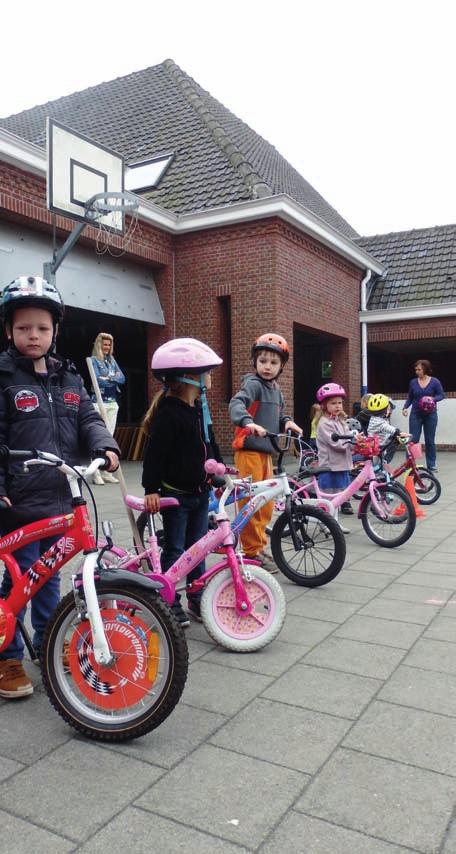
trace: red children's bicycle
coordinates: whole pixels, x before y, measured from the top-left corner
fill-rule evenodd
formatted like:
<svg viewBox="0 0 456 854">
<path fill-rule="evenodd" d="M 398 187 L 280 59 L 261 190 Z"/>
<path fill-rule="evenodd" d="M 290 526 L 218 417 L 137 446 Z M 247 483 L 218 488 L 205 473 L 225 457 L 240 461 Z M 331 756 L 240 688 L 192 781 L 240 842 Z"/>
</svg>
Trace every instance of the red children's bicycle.
<svg viewBox="0 0 456 854">
<path fill-rule="evenodd" d="M 67 478 L 71 491 L 73 512 L 47 518 L 24 526 L 0 538 L 0 556 L 10 573 L 13 588 L 5 599 L 0 598 L 0 651 L 8 647 L 14 635 L 18 614 L 51 577 L 81 551 L 85 556 L 82 571 L 72 577 L 73 590 L 62 599 L 47 625 L 40 654 L 40 663 L 44 687 L 51 702 L 65 721 L 88 737 L 108 741 L 121 741 L 143 735 L 161 724 L 179 701 L 187 677 L 188 653 L 184 634 L 159 594 L 162 583 L 142 575 L 105 567 L 102 558 L 103 551 L 97 548 L 98 521 L 94 502 L 96 524 L 93 530 L 85 500 L 81 493 L 83 474 L 89 479 L 107 461 L 99 456 L 86 468 L 70 466 L 53 454 L 41 451 L 10 450 L 4 445 L 0 449 L 0 459 L 24 460 L 24 470 L 34 465 L 54 466 Z M 33 541 L 59 535 L 58 539 L 23 575 L 14 556 L 15 550 Z M 33 645 L 24 626 L 18 623 L 27 647 L 34 658 Z"/>
</svg>

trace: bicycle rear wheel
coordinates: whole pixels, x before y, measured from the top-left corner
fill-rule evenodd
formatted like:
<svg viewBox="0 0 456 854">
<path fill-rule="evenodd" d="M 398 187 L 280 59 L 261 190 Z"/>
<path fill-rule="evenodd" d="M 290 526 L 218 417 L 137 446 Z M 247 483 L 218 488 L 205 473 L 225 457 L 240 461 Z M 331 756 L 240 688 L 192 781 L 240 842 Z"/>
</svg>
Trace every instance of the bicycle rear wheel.
<svg viewBox="0 0 456 854">
<path fill-rule="evenodd" d="M 418 503 L 422 505 L 430 505 L 434 503 L 439 499 L 442 490 L 440 482 L 433 473 L 425 469 L 420 468 L 417 475 L 413 475 L 414 487 Z"/>
<path fill-rule="evenodd" d="M 313 506 L 293 502 L 291 510 L 291 521 L 285 511 L 278 517 L 273 527 L 271 535 L 271 549 L 276 564 L 289 579 L 300 586 L 311 587 L 321 586 L 328 583 L 336 577 L 344 565 L 346 554 L 346 544 L 344 536 L 337 521 L 325 511 Z M 292 524 L 298 549 L 296 550 L 289 524 Z"/>
<path fill-rule="evenodd" d="M 396 483 L 378 483 L 375 488 L 376 499 L 382 510 L 382 516 L 378 513 L 374 506 L 370 495 L 366 498 L 361 510 L 361 519 L 363 527 L 368 537 L 374 542 L 382 547 L 391 548 L 404 544 L 412 535 L 416 525 L 416 514 L 411 500 L 406 490 Z"/>
<path fill-rule="evenodd" d="M 161 724 L 177 704 L 185 684 L 188 666 L 188 651 L 183 631 L 163 601 L 156 594 L 127 583 L 109 584 L 101 582 L 97 588 L 97 595 L 107 641 L 114 656 L 113 664 L 105 666 L 96 663 L 93 653 L 91 627 L 86 615 L 84 602 L 76 604 L 73 591 L 63 598 L 47 626 L 42 646 L 41 665 L 43 684 L 50 701 L 65 721 L 88 738 L 118 742 L 142 736 Z"/>
</svg>

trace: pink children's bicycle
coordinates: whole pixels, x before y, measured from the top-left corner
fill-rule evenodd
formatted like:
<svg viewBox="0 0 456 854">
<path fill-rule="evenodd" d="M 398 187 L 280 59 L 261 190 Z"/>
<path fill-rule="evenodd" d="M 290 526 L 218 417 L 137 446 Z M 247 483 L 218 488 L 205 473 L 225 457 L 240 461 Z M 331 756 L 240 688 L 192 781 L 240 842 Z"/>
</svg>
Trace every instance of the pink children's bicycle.
<svg viewBox="0 0 456 854">
<path fill-rule="evenodd" d="M 147 544 L 141 553 L 126 551 L 109 541 L 105 544 L 103 562 L 137 574 L 146 560 L 150 569 L 146 577 L 162 583 L 161 594 L 168 604 L 174 603 L 177 586 L 204 558 L 215 552 L 221 553 L 221 559 L 207 568 L 203 575 L 186 589 L 190 595 L 202 593 L 200 609 L 202 621 L 209 635 L 219 644 L 229 650 L 240 652 L 249 652 L 261 649 L 273 640 L 281 630 L 286 615 L 286 602 L 280 583 L 255 561 L 245 558 L 242 553 L 236 551 L 237 533 L 225 510 L 225 504 L 232 492 L 239 488 L 223 464 L 208 459 L 206 466 L 207 473 L 223 479 L 224 490 L 219 502 L 218 512 L 214 514 L 213 525 L 205 535 L 182 554 L 165 573 L 161 572 L 159 546 L 152 514 L 148 514 L 148 531 Z M 252 496 L 241 512 L 244 521 L 252 516 L 262 504 L 284 494 L 282 478 L 275 477 L 270 480 L 261 495 Z M 144 499 L 129 495 L 125 499 L 126 504 L 136 511 L 145 512 Z M 177 505 L 179 500 L 165 497 L 161 502 L 161 508 Z"/>
<path fill-rule="evenodd" d="M 330 504 L 334 512 L 366 484 L 366 491 L 359 505 L 358 516 L 368 537 L 378 545 L 388 548 L 396 547 L 406 542 L 413 534 L 416 524 L 416 514 L 411 500 L 406 490 L 392 480 L 386 472 L 376 472 L 372 461 L 379 453 L 378 437 L 357 436 L 354 452 L 364 457 L 364 462 L 357 475 L 346 489 L 337 493 L 330 493 L 320 490 L 317 475 L 330 470 L 323 468 L 315 467 L 312 462 L 302 468 L 299 477 L 299 481 L 294 481 L 293 502 L 298 504 L 313 498 L 325 502 L 325 509 Z M 282 515 L 276 521 L 271 534 L 271 547 L 274 558 L 279 566 L 281 561 L 293 561 L 295 557 L 290 546 L 290 538 L 286 520 Z M 333 433 L 333 440 L 354 441 L 352 433 L 346 435 Z"/>
<path fill-rule="evenodd" d="M 53 466 L 67 478 L 72 496 L 72 512 L 43 519 L 24 526 L 0 538 L 0 556 L 10 573 L 12 587 L 6 599 L 0 598 L 0 650 L 7 649 L 13 638 L 19 615 L 24 607 L 53 575 L 81 551 L 85 556 L 81 571 L 72 578 L 73 590 L 63 598 L 47 625 L 40 653 L 40 664 L 44 687 L 52 704 L 65 721 L 89 738 L 118 742 L 144 735 L 162 723 L 178 702 L 185 684 L 188 666 L 188 652 L 183 631 L 158 593 L 163 585 L 161 580 L 125 572 L 100 564 L 96 532 L 92 527 L 85 500 L 81 494 L 82 474 L 89 478 L 106 462 L 100 456 L 86 468 L 70 466 L 53 454 L 40 451 L 12 451 L 1 445 L 0 458 L 23 460 L 26 472 L 30 466 Z M 23 575 L 14 556 L 15 550 L 29 543 L 54 536 L 58 540 Z M 32 658 L 37 658 L 25 626 L 19 622 L 20 629 Z"/>
</svg>

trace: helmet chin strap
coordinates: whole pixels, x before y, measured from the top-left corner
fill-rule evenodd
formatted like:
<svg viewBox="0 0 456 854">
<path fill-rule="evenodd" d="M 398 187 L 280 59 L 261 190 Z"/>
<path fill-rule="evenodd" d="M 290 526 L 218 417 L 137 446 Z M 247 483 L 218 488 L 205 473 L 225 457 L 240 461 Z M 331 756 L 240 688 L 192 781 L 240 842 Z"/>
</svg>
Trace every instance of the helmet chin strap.
<svg viewBox="0 0 456 854">
<path fill-rule="evenodd" d="M 204 373 L 200 377 L 199 381 L 192 380 L 186 377 L 180 376 L 176 376 L 175 379 L 185 384 L 191 385 L 200 389 L 200 398 L 202 410 L 204 438 L 205 442 L 209 442 L 209 427 L 212 423 L 212 421 L 206 395 L 206 386 L 203 381 Z"/>
</svg>

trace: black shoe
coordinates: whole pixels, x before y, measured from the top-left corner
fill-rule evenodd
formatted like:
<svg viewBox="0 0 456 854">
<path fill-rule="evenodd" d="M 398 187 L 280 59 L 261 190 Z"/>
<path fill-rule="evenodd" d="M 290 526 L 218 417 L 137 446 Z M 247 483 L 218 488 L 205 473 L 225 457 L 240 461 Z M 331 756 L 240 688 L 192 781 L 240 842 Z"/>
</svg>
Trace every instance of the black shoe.
<svg viewBox="0 0 456 854">
<path fill-rule="evenodd" d="M 191 615 L 193 619 L 200 623 L 203 623 L 200 610 L 200 601 L 195 598 L 187 597 L 187 612 Z"/>
<path fill-rule="evenodd" d="M 341 513 L 345 514 L 346 515 L 352 515 L 355 513 L 354 512 L 349 501 L 342 503 L 341 507 L 340 508 Z"/>
<path fill-rule="evenodd" d="M 190 626 L 190 621 L 187 615 L 183 609 L 181 603 L 175 601 L 171 608 L 173 615 L 177 621 L 182 627 L 186 627 Z"/>
</svg>

